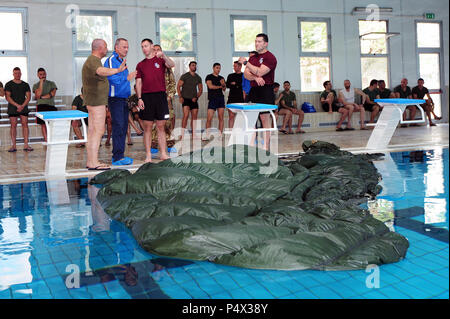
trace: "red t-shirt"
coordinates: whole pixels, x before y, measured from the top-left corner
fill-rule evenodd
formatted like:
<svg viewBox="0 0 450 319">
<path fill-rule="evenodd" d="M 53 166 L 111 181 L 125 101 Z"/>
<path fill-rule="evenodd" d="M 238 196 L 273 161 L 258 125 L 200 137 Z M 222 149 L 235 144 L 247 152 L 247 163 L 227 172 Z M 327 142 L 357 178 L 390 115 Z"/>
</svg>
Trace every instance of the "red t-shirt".
<svg viewBox="0 0 450 319">
<path fill-rule="evenodd" d="M 153 58 L 149 59 L 146 58 L 137 64 L 136 69 L 136 78 L 142 78 L 142 93 L 166 92 L 165 79 L 165 70 L 166 68 L 164 59 L 154 56 Z"/>
<path fill-rule="evenodd" d="M 260 67 L 262 64 L 268 67 L 271 70 L 267 74 L 262 77 L 264 80 L 266 85 L 267 84 L 272 84 L 274 83 L 275 73 L 275 69 L 277 64 L 277 60 L 275 56 L 269 51 L 266 52 L 262 54 L 256 54 L 248 59 L 249 63 L 253 65 L 253 66 Z M 251 81 L 250 83 L 252 87 L 254 87 L 258 86 L 256 82 L 257 81 Z"/>
</svg>

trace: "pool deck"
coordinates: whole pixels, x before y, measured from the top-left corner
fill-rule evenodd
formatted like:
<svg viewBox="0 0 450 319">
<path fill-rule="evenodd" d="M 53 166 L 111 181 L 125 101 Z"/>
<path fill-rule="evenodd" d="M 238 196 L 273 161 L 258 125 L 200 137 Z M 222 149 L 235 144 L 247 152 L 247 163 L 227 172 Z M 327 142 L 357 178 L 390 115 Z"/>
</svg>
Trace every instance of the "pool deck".
<svg viewBox="0 0 450 319">
<path fill-rule="evenodd" d="M 342 149 L 355 153 L 365 153 L 428 149 L 439 147 L 449 147 L 449 125 L 445 123 L 433 127 L 425 126 L 402 128 L 397 129 L 387 149 L 373 150 L 367 150 L 365 147 L 373 130 L 363 131 L 359 130 L 338 132 L 332 131 L 287 135 L 279 133 L 271 138 L 278 138 L 278 154 L 297 154 L 302 151 L 301 146 L 305 140 L 319 140 L 334 143 Z M 46 147 L 40 143 L 30 144 L 34 149 L 33 153 L 22 151 L 22 145 L 17 144 L 18 150 L 14 153 L 7 152 L 8 146 L 3 145 L 0 151 L 0 184 L 6 184 L 45 180 L 45 165 Z M 77 148 L 72 144 L 68 151 L 67 173 L 66 178 L 73 178 L 90 177 L 95 175 L 99 172 L 85 170 L 86 156 L 86 148 Z M 134 164 L 130 166 L 117 166 L 113 168 L 127 168 L 132 172 L 139 168 L 144 162 L 145 156 L 143 141 L 143 137 L 133 137 L 133 146 L 127 146 L 125 155 L 134 159 Z M 99 154 L 100 161 L 111 164 L 111 156 L 112 146 L 106 146 L 103 139 Z M 227 141 L 228 137 L 226 134 L 223 139 L 217 139 L 207 142 L 196 140 L 194 148 L 196 149 L 219 145 Z M 179 149 L 178 144 L 174 147 Z M 155 162 L 159 161 L 155 157 Z"/>
</svg>

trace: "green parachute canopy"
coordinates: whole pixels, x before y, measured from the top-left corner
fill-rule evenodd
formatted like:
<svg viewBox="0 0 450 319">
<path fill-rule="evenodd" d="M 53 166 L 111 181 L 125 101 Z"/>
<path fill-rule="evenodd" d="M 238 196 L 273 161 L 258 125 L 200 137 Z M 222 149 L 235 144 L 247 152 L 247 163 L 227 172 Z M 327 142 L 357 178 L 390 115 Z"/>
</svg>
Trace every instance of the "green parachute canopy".
<svg viewBox="0 0 450 319">
<path fill-rule="evenodd" d="M 404 258 L 409 244 L 405 237 L 390 231 L 386 225 L 358 205 L 382 191 L 378 183 L 381 178 L 371 160 L 384 154 L 356 155 L 342 151 L 331 143 L 306 141 L 303 145 L 304 152 L 295 161 L 283 162 L 273 155 L 252 147 L 236 145 L 225 148 L 204 149 L 156 164 L 152 163 L 144 164 L 133 175 L 125 170 L 111 170 L 97 175 L 90 183 L 103 185 L 98 194 L 97 198 L 107 214 L 112 218 L 123 223 L 130 228 L 135 238 L 144 249 L 156 255 L 192 260 L 207 260 L 219 264 L 258 269 L 299 270 L 306 269 L 331 270 L 362 269 L 371 264 L 377 265 L 396 262 Z"/>
</svg>

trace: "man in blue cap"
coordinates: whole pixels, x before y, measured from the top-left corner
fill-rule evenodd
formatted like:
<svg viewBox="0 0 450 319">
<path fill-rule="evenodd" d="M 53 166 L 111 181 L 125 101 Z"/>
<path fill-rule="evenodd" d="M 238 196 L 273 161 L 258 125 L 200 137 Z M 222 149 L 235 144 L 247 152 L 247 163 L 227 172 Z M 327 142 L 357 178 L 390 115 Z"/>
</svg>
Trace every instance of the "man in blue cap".
<svg viewBox="0 0 450 319">
<path fill-rule="evenodd" d="M 128 126 L 128 114 L 129 112 L 127 100 L 131 94 L 130 81 L 135 78 L 136 71 L 129 73 L 127 68 L 121 72 L 108 77 L 109 85 L 108 107 L 111 113 L 112 121 L 112 131 L 113 147 L 112 151 L 113 155 L 112 160 L 112 165 L 131 165 L 134 159 L 124 156 L 126 139 Z M 128 52 L 128 41 L 123 38 L 118 38 L 115 43 L 115 49 L 112 55 L 105 61 L 104 66 L 110 68 L 116 68 L 121 65 Z"/>
</svg>

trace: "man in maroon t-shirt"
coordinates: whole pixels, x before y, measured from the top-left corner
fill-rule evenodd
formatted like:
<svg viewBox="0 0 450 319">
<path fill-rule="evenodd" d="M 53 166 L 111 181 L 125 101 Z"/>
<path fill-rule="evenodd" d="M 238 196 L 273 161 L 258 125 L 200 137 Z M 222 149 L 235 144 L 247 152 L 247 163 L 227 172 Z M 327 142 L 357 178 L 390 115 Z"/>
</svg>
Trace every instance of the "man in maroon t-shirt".
<svg viewBox="0 0 450 319">
<path fill-rule="evenodd" d="M 239 57 L 239 62 L 245 65 L 244 77 L 250 81 L 251 89 L 250 89 L 248 101 L 255 103 L 269 104 L 274 105 L 275 99 L 273 88 L 275 75 L 275 71 L 277 64 L 277 59 L 271 52 L 267 50 L 268 42 L 268 35 L 261 33 L 256 36 L 255 43 L 255 48 L 256 54 L 250 57 L 248 61 L 243 57 Z M 270 112 L 262 112 L 260 116 L 263 128 L 270 128 L 271 126 Z M 264 148 L 269 151 L 270 131 L 265 131 Z"/>
<path fill-rule="evenodd" d="M 164 160 L 168 159 L 166 138 L 164 125 L 169 116 L 169 111 L 166 93 L 165 78 L 165 72 L 166 68 L 173 68 L 175 65 L 174 61 L 168 57 L 161 51 L 154 50 L 152 40 L 148 39 L 141 40 L 141 47 L 145 57 L 136 67 L 136 92 L 138 99 L 139 116 L 144 125 L 144 144 L 146 152 L 146 157 L 145 162 L 151 162 L 151 146 L 153 122 L 156 121 L 160 159 Z"/>
</svg>

